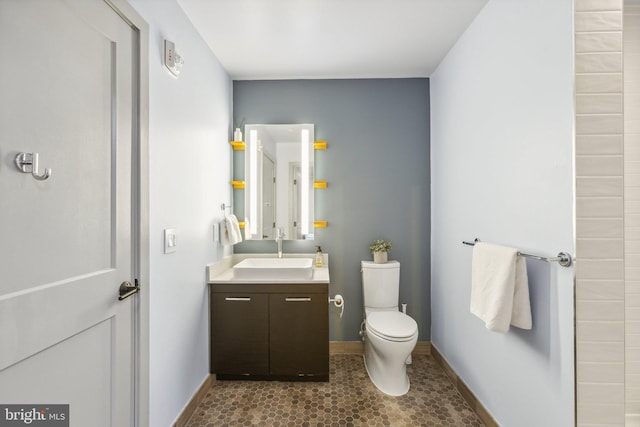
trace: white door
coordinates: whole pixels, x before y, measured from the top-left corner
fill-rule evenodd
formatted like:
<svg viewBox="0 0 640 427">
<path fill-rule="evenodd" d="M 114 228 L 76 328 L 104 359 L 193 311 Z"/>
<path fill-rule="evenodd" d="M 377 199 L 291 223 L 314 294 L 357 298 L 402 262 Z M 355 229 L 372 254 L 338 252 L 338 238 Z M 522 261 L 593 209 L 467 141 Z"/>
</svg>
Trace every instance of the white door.
<svg viewBox="0 0 640 427">
<path fill-rule="evenodd" d="M 44 405 L 69 404 L 70 426 L 128 426 L 133 424 L 133 329 L 135 296 L 118 301 L 120 283 L 133 280 L 135 242 L 132 238 L 132 143 L 135 94 L 133 58 L 137 33 L 102 0 L 0 0 L 0 39 L 2 43 L 2 65 L 0 69 L 0 230 L 0 404 Z M 51 176 L 43 181 L 19 170 L 13 161 L 19 152 L 39 153 L 40 172 L 51 167 Z"/>
</svg>

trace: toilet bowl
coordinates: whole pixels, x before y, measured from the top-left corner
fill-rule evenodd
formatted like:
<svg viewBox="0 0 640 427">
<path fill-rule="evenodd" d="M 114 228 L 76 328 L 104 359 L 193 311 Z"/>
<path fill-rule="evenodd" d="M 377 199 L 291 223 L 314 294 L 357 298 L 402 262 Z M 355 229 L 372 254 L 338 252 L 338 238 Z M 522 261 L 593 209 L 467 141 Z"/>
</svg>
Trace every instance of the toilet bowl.
<svg viewBox="0 0 640 427">
<path fill-rule="evenodd" d="M 409 391 L 410 383 L 406 370 L 406 361 L 416 345 L 418 338 L 418 330 L 416 322 L 410 317 L 398 311 L 382 311 L 380 312 L 371 312 L 367 315 L 365 323 L 364 361 L 367 372 L 373 384 L 384 393 L 393 396 L 400 396 L 405 394 Z"/>
<path fill-rule="evenodd" d="M 384 393 L 393 396 L 400 396 L 405 394 L 409 391 L 410 383 L 406 370 L 406 361 L 415 347 L 418 339 L 418 327 L 414 319 L 398 310 L 399 288 L 399 271 L 400 265 L 396 260 L 383 264 L 377 264 L 362 260 L 363 287 L 365 315 L 363 335 L 364 345 L 364 361 L 367 372 L 373 384 Z"/>
</svg>

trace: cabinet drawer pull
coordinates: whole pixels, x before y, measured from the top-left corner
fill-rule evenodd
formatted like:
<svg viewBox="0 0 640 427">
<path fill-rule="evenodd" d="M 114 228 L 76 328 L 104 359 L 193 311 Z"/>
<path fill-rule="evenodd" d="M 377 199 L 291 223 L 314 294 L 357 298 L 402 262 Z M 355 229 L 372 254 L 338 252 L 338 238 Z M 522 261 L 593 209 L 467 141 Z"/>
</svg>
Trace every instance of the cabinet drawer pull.
<svg viewBox="0 0 640 427">
<path fill-rule="evenodd" d="M 312 298 L 308 297 L 288 297 L 284 299 L 287 302 L 310 302 Z"/>
<path fill-rule="evenodd" d="M 228 301 L 251 301 L 251 297 L 225 297 L 225 300 Z"/>
</svg>

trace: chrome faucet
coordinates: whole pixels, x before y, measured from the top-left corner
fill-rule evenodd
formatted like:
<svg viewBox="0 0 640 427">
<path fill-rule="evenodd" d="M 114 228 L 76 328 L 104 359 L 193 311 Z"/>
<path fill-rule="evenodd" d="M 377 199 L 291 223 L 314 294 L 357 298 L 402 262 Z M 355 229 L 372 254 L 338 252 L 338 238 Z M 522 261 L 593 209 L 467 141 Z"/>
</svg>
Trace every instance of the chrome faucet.
<svg viewBox="0 0 640 427">
<path fill-rule="evenodd" d="M 278 227 L 277 229 L 276 227 L 276 240 L 277 246 L 278 258 L 282 258 L 283 256 L 283 252 L 282 247 L 284 234 L 282 228 Z"/>
</svg>

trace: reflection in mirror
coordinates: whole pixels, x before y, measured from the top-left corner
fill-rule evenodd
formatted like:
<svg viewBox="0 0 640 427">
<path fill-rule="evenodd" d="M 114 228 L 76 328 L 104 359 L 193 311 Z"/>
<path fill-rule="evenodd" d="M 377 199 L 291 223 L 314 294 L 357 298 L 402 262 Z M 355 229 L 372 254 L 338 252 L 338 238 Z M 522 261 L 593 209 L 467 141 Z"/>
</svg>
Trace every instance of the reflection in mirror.
<svg viewBox="0 0 640 427">
<path fill-rule="evenodd" d="M 266 240 L 275 239 L 277 229 L 282 229 L 285 240 L 313 240 L 313 154 L 314 124 L 288 125 L 267 125 L 251 124 L 245 126 L 246 143 L 245 160 L 245 239 L 250 240 Z"/>
</svg>

